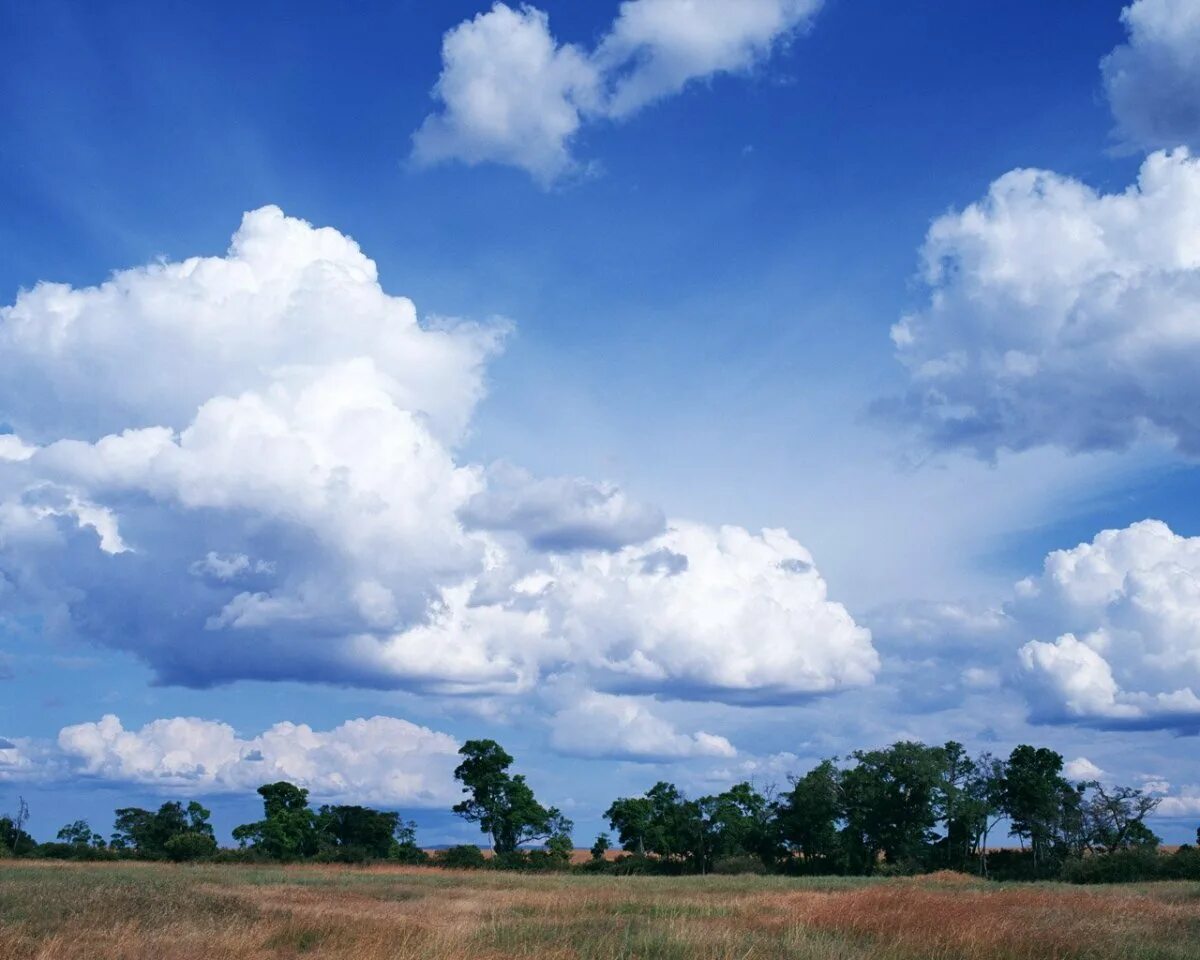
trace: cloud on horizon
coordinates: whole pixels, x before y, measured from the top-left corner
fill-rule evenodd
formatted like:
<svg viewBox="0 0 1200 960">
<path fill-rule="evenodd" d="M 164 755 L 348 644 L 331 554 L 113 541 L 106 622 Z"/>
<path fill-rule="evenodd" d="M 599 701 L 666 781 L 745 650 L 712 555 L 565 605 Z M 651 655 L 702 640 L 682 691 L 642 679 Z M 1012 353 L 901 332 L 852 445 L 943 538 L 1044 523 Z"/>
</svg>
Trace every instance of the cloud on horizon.
<svg viewBox="0 0 1200 960">
<path fill-rule="evenodd" d="M 6 750 L 0 746 L 0 781 L 94 781 L 146 787 L 156 792 L 197 796 L 251 792 L 264 783 L 286 779 L 310 790 L 315 799 L 412 807 L 442 807 L 456 800 L 459 792 L 451 774 L 458 761 L 456 738 L 397 718 L 380 716 L 348 721 L 328 731 L 317 731 L 304 724 L 280 722 L 254 737 L 241 738 L 229 724 L 192 717 L 157 719 L 136 730 L 126 730 L 117 716 L 109 714 L 98 721 L 63 727 L 53 745 L 18 739 Z"/>
</svg>

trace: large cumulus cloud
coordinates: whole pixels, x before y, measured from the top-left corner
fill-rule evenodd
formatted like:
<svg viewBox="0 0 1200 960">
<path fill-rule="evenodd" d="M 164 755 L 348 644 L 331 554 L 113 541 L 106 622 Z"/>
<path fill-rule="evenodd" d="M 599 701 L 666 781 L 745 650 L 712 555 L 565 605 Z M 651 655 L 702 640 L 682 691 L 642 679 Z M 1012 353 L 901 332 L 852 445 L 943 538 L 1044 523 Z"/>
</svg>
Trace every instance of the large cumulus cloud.
<svg viewBox="0 0 1200 960">
<path fill-rule="evenodd" d="M 922 250 L 923 276 L 929 295 L 927 305 L 897 323 L 891 335 L 912 382 L 906 397 L 884 408 L 913 420 L 933 445 L 966 448 L 984 456 L 1049 444 L 1075 451 L 1125 448 L 1147 433 L 1165 436 L 1190 455 L 1200 454 L 1200 387 L 1194 373 L 1200 361 L 1200 162 L 1182 149 L 1150 155 L 1135 184 L 1121 193 L 1103 194 L 1076 180 L 1044 170 L 1014 170 L 994 182 L 983 200 L 934 221 Z"/>
<path fill-rule="evenodd" d="M 420 322 L 410 301 L 383 292 L 374 265 L 349 238 L 265 208 L 247 215 L 227 254 L 122 271 L 100 286 L 82 289 L 42 283 L 0 311 L 0 420 L 15 432 L 0 435 L 0 616 L 34 617 L 46 634 L 75 637 L 131 652 L 149 663 L 161 681 L 201 686 L 240 678 L 295 679 L 458 694 L 517 693 L 564 672 L 605 688 L 754 702 L 829 692 L 870 682 L 878 665 L 871 638 L 827 592 L 809 554 L 786 533 L 673 522 L 609 484 L 562 478 L 539 479 L 505 464 L 486 469 L 460 462 L 455 448 L 483 391 L 486 359 L 499 348 L 505 327 Z"/>
<path fill-rule="evenodd" d="M 717 74 L 746 70 L 765 59 L 777 45 L 811 22 L 822 0 L 624 0 L 607 32 L 591 51 L 555 39 L 546 13 L 527 4 L 515 9 L 502 2 L 449 30 L 443 38 L 441 74 L 432 93 L 440 105 L 413 135 L 413 158 L 424 165 L 453 159 L 470 164 L 492 162 L 521 167 L 544 185 L 588 171 L 572 153 L 572 140 L 588 122 L 626 118 L 656 100 L 678 93 L 690 82 Z"/>
<path fill-rule="evenodd" d="M 1107 727 L 1162 727 L 1194 732 L 1200 730 L 1200 559 L 1200 538 L 1180 537 L 1161 522 L 1147 520 L 1123 529 L 1104 530 L 1088 543 L 1049 554 L 1040 575 L 1020 582 L 1008 610 L 1030 638 L 1019 650 L 1022 675 L 1037 718 Z"/>
<path fill-rule="evenodd" d="M 1137 0 L 1122 11 L 1122 20 L 1129 34 L 1128 41 L 1115 49 L 1101 61 L 1104 84 L 1117 124 L 1117 136 L 1128 145 L 1153 149 L 1183 145 L 1200 151 L 1200 3 L 1195 0 Z"/>
<path fill-rule="evenodd" d="M 101 720 L 63 727 L 53 745 L 26 740 L 0 741 L 0 780 L 88 780 L 145 786 L 160 792 L 176 791 L 199 795 L 252 791 L 263 783 L 284 779 L 309 789 L 317 798 L 394 806 L 444 806 L 458 795 L 452 774 L 458 758 L 455 738 L 397 718 L 381 716 L 350 721 L 322 732 L 303 724 L 281 722 L 252 737 L 241 737 L 226 723 L 190 717 L 157 719 L 136 730 L 126 729 L 116 715 L 105 715 Z"/>
</svg>

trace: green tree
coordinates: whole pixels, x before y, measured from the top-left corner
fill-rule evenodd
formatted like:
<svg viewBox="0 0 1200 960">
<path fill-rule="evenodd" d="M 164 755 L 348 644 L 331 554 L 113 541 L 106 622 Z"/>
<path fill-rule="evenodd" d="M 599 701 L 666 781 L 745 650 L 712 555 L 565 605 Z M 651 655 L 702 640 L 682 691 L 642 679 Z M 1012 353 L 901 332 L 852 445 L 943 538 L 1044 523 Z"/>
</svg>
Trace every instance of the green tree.
<svg viewBox="0 0 1200 960">
<path fill-rule="evenodd" d="M 841 774 L 844 826 L 842 836 L 854 870 L 872 872 L 880 855 L 890 864 L 916 865 L 927 861 L 937 819 L 935 802 L 945 763 L 943 749 L 905 740 L 882 750 L 856 751 L 852 756 L 857 764 Z"/>
<path fill-rule="evenodd" d="M 593 862 L 600 862 L 605 860 L 607 852 L 611 847 L 611 842 L 608 834 L 601 832 L 598 835 L 590 850 L 591 858 Z"/>
<path fill-rule="evenodd" d="M 66 825 L 57 832 L 56 839 L 64 843 L 82 847 L 104 847 L 104 838 L 94 832 L 87 820 L 76 820 L 70 824 Z"/>
<path fill-rule="evenodd" d="M 453 807 L 453 812 L 469 822 L 478 823 L 482 831 L 491 837 L 497 855 L 513 854 L 522 844 L 570 835 L 573 825 L 557 808 L 544 808 L 537 800 L 523 775 L 512 775 L 508 771 L 514 759 L 494 740 L 470 740 L 458 752 L 464 758 L 453 773 L 468 797 Z"/>
<path fill-rule="evenodd" d="M 988 871 L 988 842 L 991 832 L 1005 816 L 1004 799 L 1004 788 L 1007 768 L 1004 760 L 984 752 L 974 761 L 974 768 L 966 780 L 959 803 L 958 817 L 969 837 L 968 856 L 978 858 L 980 873 L 987 877 Z"/>
<path fill-rule="evenodd" d="M 400 826 L 399 813 L 380 811 L 361 806 L 343 805 L 324 805 L 319 810 L 314 821 L 320 843 L 345 851 L 355 851 L 368 858 L 386 858 L 391 854 L 396 841 L 395 835 Z"/>
<path fill-rule="evenodd" d="M 311 856 L 316 853 L 319 845 L 316 816 L 308 806 L 308 791 L 285 781 L 259 786 L 257 793 L 263 798 L 264 820 L 238 826 L 233 831 L 234 838 L 243 846 L 247 845 L 267 857 L 282 860 L 290 860 Z"/>
<path fill-rule="evenodd" d="M 612 829 L 616 832 L 623 849 L 639 856 L 645 856 L 648 850 L 647 839 L 650 835 L 651 823 L 654 813 L 654 805 L 648 797 L 634 797 L 632 798 L 620 798 L 612 802 L 604 814 Z"/>
<path fill-rule="evenodd" d="M 824 872 L 832 869 L 841 856 L 841 845 L 838 831 L 842 808 L 840 774 L 834 760 L 826 759 L 800 778 L 793 779 L 792 788 L 780 801 L 777 817 L 781 839 L 787 846 L 800 854 L 806 870 L 813 872 Z"/>
<path fill-rule="evenodd" d="M 700 852 L 702 872 L 707 872 L 720 859 L 739 856 L 754 856 L 770 867 L 777 862 L 781 854 L 782 844 L 774 807 L 769 798 L 748 782 L 743 782 L 718 795 L 701 798 L 699 806 L 704 828 L 705 841 Z"/>
<path fill-rule="evenodd" d="M 6 815 L 0 817 L 0 854 L 7 855 L 17 855 L 31 852 L 37 845 L 33 837 L 21 828 L 13 817 Z"/>
<path fill-rule="evenodd" d="M 1135 848 L 1155 849 L 1161 840 L 1145 825 L 1145 820 L 1159 805 L 1161 799 L 1148 796 L 1140 789 L 1119 786 L 1108 789 L 1094 780 L 1084 785 L 1091 790 L 1091 795 L 1084 800 L 1082 809 L 1087 846 L 1092 850 L 1103 852 Z"/>
<path fill-rule="evenodd" d="M 211 812 L 195 801 L 189 802 L 186 807 L 178 801 L 166 802 L 155 812 L 139 808 L 121 808 L 116 811 L 112 847 L 119 850 L 129 849 L 141 856 L 153 858 L 167 857 L 178 860 L 195 859 L 215 853 L 217 846 L 209 820 Z"/>
<path fill-rule="evenodd" d="M 1041 868 L 1055 851 L 1056 843 L 1064 832 L 1065 806 L 1070 804 L 1074 789 L 1061 775 L 1063 760 L 1061 755 L 1049 749 L 1020 745 L 1013 750 L 1008 760 L 1002 788 L 1003 808 L 1011 823 L 1013 833 L 1030 845 L 1035 870 Z"/>
</svg>

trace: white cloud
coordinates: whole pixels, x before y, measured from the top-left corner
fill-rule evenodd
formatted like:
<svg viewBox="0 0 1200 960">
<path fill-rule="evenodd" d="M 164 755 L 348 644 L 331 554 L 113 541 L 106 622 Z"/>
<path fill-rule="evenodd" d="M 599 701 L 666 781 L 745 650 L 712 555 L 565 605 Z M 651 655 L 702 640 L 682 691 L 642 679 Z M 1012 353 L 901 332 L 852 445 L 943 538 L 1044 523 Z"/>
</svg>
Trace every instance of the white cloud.
<svg viewBox="0 0 1200 960">
<path fill-rule="evenodd" d="M 502 2 L 449 30 L 443 38 L 442 71 L 432 93 L 440 106 L 414 134 L 413 158 L 423 165 L 453 159 L 472 164 L 494 162 L 523 168 L 544 185 L 588 170 L 571 155 L 572 140 L 585 124 L 606 118 L 620 119 L 661 98 L 676 94 L 692 81 L 720 73 L 745 71 L 767 58 L 776 46 L 810 23 L 822 0 L 625 0 L 609 30 L 592 52 L 555 40 L 546 13 L 526 4 L 515 10 Z"/>
<path fill-rule="evenodd" d="M 432 94 L 442 105 L 441 111 L 430 115 L 413 137 L 415 161 L 427 164 L 454 158 L 470 164 L 496 162 L 518 166 L 546 185 L 577 169 L 568 144 L 582 123 L 581 112 L 597 103 L 599 78 L 587 55 L 573 45 L 559 45 L 550 32 L 548 15 L 527 5 L 515 10 L 500 2 L 490 9 L 448 31 L 443 39 L 442 72 Z"/>
<path fill-rule="evenodd" d="M 1106 90 L 1117 124 L 1117 135 L 1128 144 L 1151 149 L 1184 145 L 1200 151 L 1200 3 L 1195 0 L 1137 0 L 1122 11 L 1121 18 L 1129 34 L 1128 42 L 1119 46 L 1101 61 L 1101 67 Z"/>
<path fill-rule="evenodd" d="M 520 533 L 535 550 L 570 551 L 585 549 L 611 550 L 646 540 L 662 531 L 665 525 L 663 514 L 657 507 L 633 501 L 616 485 L 569 477 L 535 478 L 519 468 L 501 462 L 489 468 L 486 488 L 472 498 L 459 514 L 469 526 L 492 530 L 510 530 Z"/>
<path fill-rule="evenodd" d="M 636 698 L 587 692 L 551 718 L 552 729 L 551 744 L 560 752 L 576 756 L 655 761 L 699 757 L 734 757 L 737 751 L 726 738 L 701 731 L 690 734 L 681 733 L 668 721 L 656 715 L 646 703 Z"/>
<path fill-rule="evenodd" d="M 184 791 L 196 795 L 251 791 L 261 784 L 284 779 L 309 789 L 315 798 L 401 806 L 442 806 L 458 795 L 451 773 L 458 760 L 455 738 L 396 718 L 382 716 L 353 720 L 327 731 L 316 731 L 304 724 L 278 723 L 256 736 L 242 739 L 228 724 L 187 717 L 154 720 L 138 730 L 126 730 L 116 716 L 106 715 L 100 721 L 64 727 L 57 737 L 58 754 L 47 754 L 41 763 L 47 771 L 59 777 L 86 778 L 146 786 L 160 791 Z"/>
<path fill-rule="evenodd" d="M 1099 780 L 1105 777 L 1105 771 L 1100 768 L 1086 757 L 1079 757 L 1065 762 L 1063 770 L 1067 779 L 1074 781 L 1088 781 Z"/>
<path fill-rule="evenodd" d="M 122 271 L 97 288 L 40 285 L 0 312 L 0 420 L 17 427 L 0 462 L 0 576 L 7 615 L 36 617 L 46 630 L 132 652 L 150 664 L 161 681 L 200 686 L 242 678 L 307 680 L 455 694 L 509 694 L 531 690 L 544 678 L 570 673 L 604 687 L 754 702 L 829 692 L 870 683 L 879 664 L 869 636 L 827 592 L 810 554 L 784 532 L 672 523 L 613 486 L 575 478 L 539 480 L 515 468 L 459 464 L 454 451 L 482 389 L 485 358 L 498 347 L 500 329 L 420 324 L 411 303 L 381 291 L 374 266 L 347 237 L 265 209 L 247 215 L 227 255 Z"/>
<path fill-rule="evenodd" d="M 1021 582 L 1008 611 L 1027 634 L 1057 636 L 1053 641 L 1031 639 L 1020 649 L 1020 661 L 1036 715 L 1043 719 L 1075 721 L 1099 726 L 1160 727 L 1194 731 L 1200 728 L 1200 629 L 1200 538 L 1179 537 L 1160 521 L 1144 521 L 1123 529 L 1102 531 L 1092 542 L 1048 555 L 1041 575 Z"/>
<path fill-rule="evenodd" d="M 666 533 L 637 547 L 544 557 L 530 573 L 501 570 L 503 586 L 489 584 L 480 592 L 466 584 L 444 591 L 430 621 L 397 635 L 360 637 L 353 656 L 382 673 L 413 675 L 428 669 L 444 679 L 437 688 L 448 694 L 473 689 L 508 693 L 531 690 L 540 675 L 564 666 L 606 689 L 735 702 L 773 702 L 871 684 L 880 664 L 868 631 L 856 624 L 842 605 L 828 600 L 824 582 L 806 551 L 783 531 L 769 529 L 756 536 L 743 529 L 674 522 Z M 656 561 L 666 553 L 683 561 L 667 567 Z"/>
<path fill-rule="evenodd" d="M 937 219 L 929 230 L 922 252 L 923 274 L 931 296 L 926 307 L 904 318 L 892 331 L 898 354 L 910 372 L 911 388 L 903 402 L 884 406 L 915 420 L 932 444 L 966 448 L 986 457 L 1050 443 L 1074 451 L 1125 448 L 1146 433 L 1166 435 L 1188 454 L 1200 454 L 1200 388 L 1193 372 L 1200 359 L 1200 338 L 1195 318 L 1200 310 L 1200 162 L 1182 149 L 1147 157 L 1136 184 L 1120 194 L 1102 194 L 1075 180 L 1042 170 L 1014 170 L 993 183 L 985 200 Z"/>
<path fill-rule="evenodd" d="M 484 363 L 498 348 L 507 327 L 461 324 L 450 328 L 419 323 L 412 301 L 386 294 L 379 285 L 376 267 L 352 239 L 331 228 L 316 228 L 269 205 L 246 214 L 225 257 L 198 257 L 118 271 L 104 284 L 83 289 L 47 282 L 21 292 L 13 306 L 0 308 L 0 410 L 17 437 L 39 444 L 64 437 L 93 440 L 134 427 L 185 428 L 204 402 L 219 396 L 231 403 L 247 392 L 310 381 L 314 373 L 371 358 L 373 384 L 400 408 L 420 418 L 434 436 L 449 443 L 458 439 L 483 391 Z"/>
<path fill-rule="evenodd" d="M 1200 815 L 1200 785 L 1182 785 L 1176 794 L 1163 796 L 1159 805 L 1153 814 L 1157 818 L 1167 818 L 1184 817 L 1193 818 Z M 1165 783 L 1163 788 L 1170 788 Z"/>
<path fill-rule="evenodd" d="M 595 59 L 603 68 L 611 87 L 606 109 L 610 116 L 622 118 L 661 98 L 679 93 L 689 81 L 720 73 L 745 71 L 768 57 L 776 45 L 807 24 L 822 6 L 822 0 L 624 0 L 610 31 L 597 48 Z"/>
</svg>

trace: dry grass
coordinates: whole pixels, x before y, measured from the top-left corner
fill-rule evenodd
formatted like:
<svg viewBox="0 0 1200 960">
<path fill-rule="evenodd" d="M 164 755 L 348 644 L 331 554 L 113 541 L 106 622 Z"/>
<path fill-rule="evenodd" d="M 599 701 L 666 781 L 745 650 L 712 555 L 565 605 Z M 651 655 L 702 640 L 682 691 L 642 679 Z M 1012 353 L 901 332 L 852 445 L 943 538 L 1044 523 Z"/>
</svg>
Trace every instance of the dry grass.
<svg viewBox="0 0 1200 960">
<path fill-rule="evenodd" d="M 1200 958 L 1200 886 L 1185 884 L 1082 888 L 1053 885 L 988 885 L 967 877 L 947 873 L 914 880 L 800 880 L 772 877 L 655 878 L 459 873 L 431 869 L 50 864 L 0 863 L 0 960 L 237 960 L 308 957 L 347 960 L 494 960 L 516 957 L 562 960 L 747 960 L 752 957 L 803 960 L 1024 960 L 1180 960 Z"/>
</svg>

